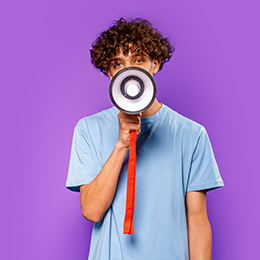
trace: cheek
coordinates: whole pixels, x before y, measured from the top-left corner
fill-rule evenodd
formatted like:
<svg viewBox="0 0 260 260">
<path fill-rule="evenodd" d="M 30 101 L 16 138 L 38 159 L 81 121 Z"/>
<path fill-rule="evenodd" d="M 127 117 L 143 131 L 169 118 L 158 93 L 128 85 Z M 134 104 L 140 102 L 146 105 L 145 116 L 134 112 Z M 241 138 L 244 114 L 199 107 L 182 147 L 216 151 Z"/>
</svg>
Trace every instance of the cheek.
<svg viewBox="0 0 260 260">
<path fill-rule="evenodd" d="M 112 76 L 115 76 L 116 73 L 123 69 L 122 65 L 121 67 L 117 68 L 115 68 L 111 69 Z"/>
<path fill-rule="evenodd" d="M 154 70 L 153 64 L 150 64 L 149 67 L 149 72 L 152 73 L 153 73 L 153 68 Z"/>
</svg>

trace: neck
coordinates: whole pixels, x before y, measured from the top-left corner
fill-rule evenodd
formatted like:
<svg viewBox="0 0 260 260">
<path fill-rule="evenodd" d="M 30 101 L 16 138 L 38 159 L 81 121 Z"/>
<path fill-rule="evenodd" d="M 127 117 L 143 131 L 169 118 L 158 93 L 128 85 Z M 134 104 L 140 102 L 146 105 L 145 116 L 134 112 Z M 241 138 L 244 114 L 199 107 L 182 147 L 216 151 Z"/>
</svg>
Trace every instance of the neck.
<svg viewBox="0 0 260 260">
<path fill-rule="evenodd" d="M 162 105 L 156 100 L 158 99 L 155 99 L 153 103 L 149 108 L 150 109 L 148 109 L 142 113 L 142 117 L 146 117 L 151 116 L 158 112 L 160 109 Z"/>
</svg>

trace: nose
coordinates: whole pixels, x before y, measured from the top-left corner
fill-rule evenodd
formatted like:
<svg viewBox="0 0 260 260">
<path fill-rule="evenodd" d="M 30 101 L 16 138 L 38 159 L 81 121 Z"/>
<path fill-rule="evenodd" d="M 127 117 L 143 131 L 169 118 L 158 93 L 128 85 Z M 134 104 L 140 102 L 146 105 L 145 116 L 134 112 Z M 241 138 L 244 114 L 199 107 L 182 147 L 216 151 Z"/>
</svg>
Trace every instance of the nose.
<svg viewBox="0 0 260 260">
<path fill-rule="evenodd" d="M 125 66 L 125 67 L 129 67 L 133 66 L 130 61 L 126 61 Z"/>
</svg>

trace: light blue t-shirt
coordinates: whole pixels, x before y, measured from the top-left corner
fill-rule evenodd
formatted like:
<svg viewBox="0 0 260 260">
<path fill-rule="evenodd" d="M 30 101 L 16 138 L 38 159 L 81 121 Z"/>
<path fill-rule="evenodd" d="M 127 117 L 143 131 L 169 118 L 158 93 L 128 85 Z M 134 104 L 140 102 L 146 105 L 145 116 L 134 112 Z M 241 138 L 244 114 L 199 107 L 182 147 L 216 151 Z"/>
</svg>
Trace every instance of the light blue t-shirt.
<svg viewBox="0 0 260 260">
<path fill-rule="evenodd" d="M 167 260 L 188 260 L 189 258 L 185 203 L 186 192 L 201 190 L 211 190 L 224 185 L 219 172 L 209 139 L 204 127 L 182 116 L 162 103 L 161 109 L 155 114 L 149 117 L 141 118 L 141 132 L 137 138 L 136 196 L 135 201 L 134 226 L 135 234 L 131 235 L 123 234 L 123 228 L 126 200 L 128 153 L 126 155 L 122 167 L 115 196 L 112 204 L 102 220 L 93 226 L 92 236 L 89 256 L 88 260 L 156 260 L 160 259 Z M 90 183 L 98 174 L 113 150 L 118 138 L 118 122 L 117 115 L 119 111 L 114 107 L 88 117 L 81 119 L 76 126 L 74 132 L 69 170 L 66 187 L 73 191 L 79 191 L 79 185 Z"/>
</svg>

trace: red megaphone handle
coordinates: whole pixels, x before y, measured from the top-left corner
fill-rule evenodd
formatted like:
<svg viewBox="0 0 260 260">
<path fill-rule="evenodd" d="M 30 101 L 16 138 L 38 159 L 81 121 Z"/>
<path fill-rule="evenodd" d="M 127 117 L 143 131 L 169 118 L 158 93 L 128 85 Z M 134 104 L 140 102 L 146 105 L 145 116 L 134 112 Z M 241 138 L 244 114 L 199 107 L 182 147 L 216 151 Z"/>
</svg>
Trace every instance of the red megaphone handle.
<svg viewBox="0 0 260 260">
<path fill-rule="evenodd" d="M 126 234 L 134 234 L 133 219 L 134 214 L 135 196 L 135 191 L 136 171 L 136 145 L 137 133 L 135 132 L 130 132 L 130 144 L 129 151 L 128 168 L 127 189 L 126 204 L 126 208 L 124 224 L 124 229 L 123 233 Z"/>
</svg>

